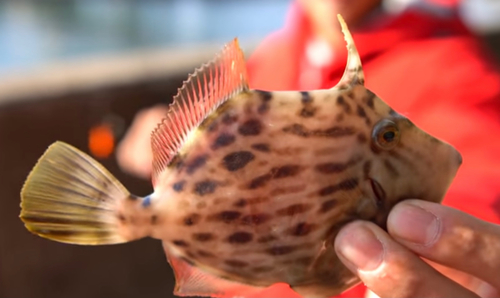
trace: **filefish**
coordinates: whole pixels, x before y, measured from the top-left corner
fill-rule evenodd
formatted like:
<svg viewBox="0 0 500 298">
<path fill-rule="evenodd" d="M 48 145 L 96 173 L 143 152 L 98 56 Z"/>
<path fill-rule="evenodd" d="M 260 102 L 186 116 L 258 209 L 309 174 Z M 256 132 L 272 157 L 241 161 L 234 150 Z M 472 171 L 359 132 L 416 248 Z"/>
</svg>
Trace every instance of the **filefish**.
<svg viewBox="0 0 500 298">
<path fill-rule="evenodd" d="M 21 193 L 21 218 L 28 230 L 42 237 L 65 243 L 85 245 L 100 245 L 122 243 L 148 237 L 162 240 L 168 261 L 173 269 L 176 281 L 174 294 L 180 296 L 252 296 L 274 283 L 286 283 L 299 294 L 308 297 L 325 297 L 338 294 L 360 282 L 339 260 L 332 245 L 336 235 L 346 223 L 359 219 L 373 222 L 384 228 L 389 211 L 399 202 L 410 197 L 440 203 L 461 164 L 461 155 L 451 145 L 424 132 L 365 87 L 361 62 L 352 37 L 343 19 L 339 16 L 348 51 L 347 67 L 336 87 L 322 90 L 273 92 L 249 89 L 244 57 L 235 38 L 216 57 L 189 76 L 174 98 L 167 115 L 152 133 L 153 166 L 152 181 L 155 192 L 143 197 L 133 195 L 101 165 L 86 154 L 63 142 L 57 141 L 43 154 L 26 180 Z"/>
</svg>

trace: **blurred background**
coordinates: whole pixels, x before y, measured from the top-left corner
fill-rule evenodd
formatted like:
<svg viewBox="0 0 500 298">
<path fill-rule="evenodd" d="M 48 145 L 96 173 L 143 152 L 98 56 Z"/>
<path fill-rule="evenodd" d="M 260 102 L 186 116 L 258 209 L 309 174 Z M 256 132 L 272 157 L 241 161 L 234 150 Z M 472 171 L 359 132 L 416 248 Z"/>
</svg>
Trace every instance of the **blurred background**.
<svg viewBox="0 0 500 298">
<path fill-rule="evenodd" d="M 153 191 L 150 182 L 128 175 L 120 170 L 114 157 L 114 147 L 129 126 L 136 112 L 145 107 L 170 101 L 193 68 L 212 58 L 225 42 L 237 36 L 248 57 L 263 38 L 283 25 L 290 0 L 220 0 L 116 1 L 67 0 L 63 1 L 0 1 L 0 297 L 172 297 L 174 279 L 158 241 L 147 239 L 124 245 L 101 247 L 83 247 L 60 244 L 35 237 L 25 230 L 19 219 L 19 192 L 26 177 L 38 158 L 52 141 L 62 140 L 94 155 L 133 193 L 144 195 Z M 498 5 L 492 0 L 464 1 L 461 14 L 465 22 L 484 39 L 498 57 L 500 52 Z M 92 149 L 92 138 L 109 140 L 108 147 Z M 388 8 L 396 11 L 411 1 L 387 1 Z M 441 1 L 443 6 L 457 5 L 457 1 Z"/>
</svg>

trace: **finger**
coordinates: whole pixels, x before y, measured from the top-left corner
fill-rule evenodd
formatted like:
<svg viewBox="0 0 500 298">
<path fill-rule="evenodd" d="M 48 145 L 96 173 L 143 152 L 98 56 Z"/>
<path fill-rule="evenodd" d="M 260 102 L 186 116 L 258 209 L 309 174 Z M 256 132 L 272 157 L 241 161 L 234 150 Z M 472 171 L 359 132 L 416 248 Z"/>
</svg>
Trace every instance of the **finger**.
<svg viewBox="0 0 500 298">
<path fill-rule="evenodd" d="M 471 274 L 489 283 L 496 288 L 500 288 L 500 279 L 498 275 L 500 268 L 500 226 L 485 222 L 452 208 L 429 202 L 417 200 L 409 200 L 396 205 L 388 217 L 388 230 L 394 239 L 419 255 L 430 260 Z"/>
<path fill-rule="evenodd" d="M 357 221 L 346 226 L 338 234 L 335 241 L 335 248 L 340 259 L 348 268 L 357 274 L 367 287 L 380 297 L 478 297 L 478 296 L 445 277 L 403 246 L 391 239 L 389 235 L 376 225 L 368 222 Z"/>
<path fill-rule="evenodd" d="M 480 279 L 467 273 L 433 262 L 427 259 L 423 259 L 440 273 L 466 288 L 477 294 L 483 298 L 489 298 L 500 297 L 499 292 L 493 287 L 487 283 Z"/>
</svg>

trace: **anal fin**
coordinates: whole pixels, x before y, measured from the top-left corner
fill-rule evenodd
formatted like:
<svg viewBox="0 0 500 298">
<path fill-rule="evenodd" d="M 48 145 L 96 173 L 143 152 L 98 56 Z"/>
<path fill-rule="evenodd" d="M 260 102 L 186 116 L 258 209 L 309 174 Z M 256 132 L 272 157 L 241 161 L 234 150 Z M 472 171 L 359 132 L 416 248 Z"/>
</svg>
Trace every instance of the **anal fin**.
<svg viewBox="0 0 500 298">
<path fill-rule="evenodd" d="M 167 252 L 167 259 L 173 269 L 175 277 L 176 283 L 174 291 L 174 295 L 183 297 L 186 296 L 223 297 L 265 297 L 258 294 L 266 289 L 265 288 L 248 285 L 220 278 L 205 272 L 200 269 L 189 264 L 185 261 Z"/>
</svg>

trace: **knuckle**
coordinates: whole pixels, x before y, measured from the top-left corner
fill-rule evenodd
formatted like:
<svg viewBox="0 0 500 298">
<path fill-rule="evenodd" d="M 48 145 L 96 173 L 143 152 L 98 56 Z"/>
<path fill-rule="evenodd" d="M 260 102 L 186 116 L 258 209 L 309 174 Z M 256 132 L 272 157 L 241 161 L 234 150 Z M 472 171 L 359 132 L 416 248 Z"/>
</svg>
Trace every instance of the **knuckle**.
<svg viewBox="0 0 500 298">
<path fill-rule="evenodd" d="M 477 255 L 477 254 L 484 242 L 480 234 L 476 231 L 467 227 L 461 227 L 455 229 L 453 235 L 455 239 L 454 243 L 455 251 L 458 251 L 463 258 L 471 257 Z M 460 249 L 456 250 L 456 247 L 460 247 Z"/>
</svg>

